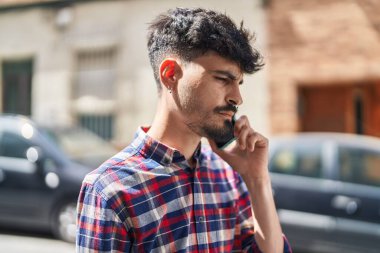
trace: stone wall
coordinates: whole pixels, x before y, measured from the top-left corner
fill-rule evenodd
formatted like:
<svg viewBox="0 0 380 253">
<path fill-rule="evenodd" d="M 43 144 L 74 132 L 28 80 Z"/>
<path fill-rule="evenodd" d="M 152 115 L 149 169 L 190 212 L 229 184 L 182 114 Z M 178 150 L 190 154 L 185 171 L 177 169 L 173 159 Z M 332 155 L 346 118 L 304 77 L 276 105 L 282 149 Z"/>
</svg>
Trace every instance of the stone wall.
<svg viewBox="0 0 380 253">
<path fill-rule="evenodd" d="M 103 111 L 111 109 L 115 114 L 114 140 L 125 143 L 131 139 L 138 125 L 149 125 L 155 112 L 157 95 L 146 47 L 146 34 L 148 23 L 159 13 L 173 7 L 199 7 L 215 9 L 226 13 L 239 24 L 242 19 L 248 29 L 257 33 L 256 46 L 265 54 L 265 33 L 263 9 L 259 0 L 250 1 L 242 0 L 211 0 L 207 1 L 195 0 L 188 1 L 168 0 L 159 1 L 155 0 L 108 0 L 106 1 L 82 1 L 64 6 L 32 7 L 4 11 L 0 12 L 0 61 L 32 58 L 34 63 L 32 87 L 32 118 L 43 124 L 71 125 L 78 123 L 77 114 L 78 106 L 83 110 Z M 75 103 L 73 96 L 75 88 L 75 75 L 77 64 L 77 54 L 83 51 L 102 49 L 103 48 L 114 48 L 116 52 L 114 99 L 102 104 L 94 102 L 84 107 L 82 103 Z M 255 124 L 256 129 L 265 133 L 269 133 L 268 93 L 264 70 L 252 76 L 247 76 L 242 87 L 244 104 L 241 108 L 241 113 L 247 114 Z M 0 81 L 0 108 L 1 104 L 1 79 Z"/>
</svg>

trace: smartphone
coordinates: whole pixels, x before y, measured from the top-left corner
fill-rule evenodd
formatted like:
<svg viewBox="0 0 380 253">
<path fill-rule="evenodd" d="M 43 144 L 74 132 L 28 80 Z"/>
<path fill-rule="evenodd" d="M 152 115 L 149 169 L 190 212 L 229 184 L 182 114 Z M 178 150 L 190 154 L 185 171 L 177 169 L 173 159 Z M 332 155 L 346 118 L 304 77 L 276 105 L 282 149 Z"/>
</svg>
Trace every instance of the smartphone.
<svg viewBox="0 0 380 253">
<path fill-rule="evenodd" d="M 228 137 L 228 140 L 223 142 L 215 142 L 217 147 L 220 149 L 224 149 L 225 148 L 237 138 L 234 135 L 234 128 L 236 119 L 235 118 L 235 114 L 232 118 L 231 123 L 232 121 L 232 130 Z"/>
</svg>

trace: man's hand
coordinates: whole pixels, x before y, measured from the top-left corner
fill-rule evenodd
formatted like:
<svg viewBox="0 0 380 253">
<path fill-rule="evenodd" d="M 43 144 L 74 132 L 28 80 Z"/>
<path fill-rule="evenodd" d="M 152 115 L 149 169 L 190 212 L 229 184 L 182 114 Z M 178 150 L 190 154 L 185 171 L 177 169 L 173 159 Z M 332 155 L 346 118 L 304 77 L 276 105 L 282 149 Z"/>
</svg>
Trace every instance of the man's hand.
<svg viewBox="0 0 380 253">
<path fill-rule="evenodd" d="M 235 170 L 241 175 L 247 186 L 251 198 L 254 211 L 255 238 L 262 252 L 275 253 L 283 252 L 284 244 L 282 236 L 282 232 L 276 211 L 272 191 L 268 168 L 268 140 L 260 134 L 252 129 L 246 116 L 242 116 L 236 121 L 234 129 L 234 135 L 237 139 L 237 142 L 231 150 L 219 150 L 213 140 L 209 140 L 212 149 Z"/>
<path fill-rule="evenodd" d="M 214 152 L 216 153 L 241 175 L 245 178 L 247 176 L 251 178 L 262 179 L 269 179 L 268 168 L 268 140 L 258 132 L 254 131 L 250 125 L 247 116 L 242 116 L 235 122 L 234 135 L 237 139 L 235 146 L 230 150 L 222 150 L 217 148 L 213 140 L 208 140 Z"/>
</svg>

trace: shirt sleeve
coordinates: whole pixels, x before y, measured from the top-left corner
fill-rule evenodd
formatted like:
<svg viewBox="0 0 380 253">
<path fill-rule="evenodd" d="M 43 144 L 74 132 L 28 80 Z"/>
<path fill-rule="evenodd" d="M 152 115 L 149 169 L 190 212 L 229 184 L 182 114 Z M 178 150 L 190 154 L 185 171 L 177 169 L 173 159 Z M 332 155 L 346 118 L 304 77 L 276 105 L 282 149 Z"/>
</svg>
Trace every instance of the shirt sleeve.
<svg viewBox="0 0 380 253">
<path fill-rule="evenodd" d="M 252 208 L 248 191 L 246 186 L 244 182 L 241 177 L 237 175 L 236 185 L 238 194 L 237 203 L 237 212 L 238 212 L 235 230 L 234 251 L 244 252 L 251 253 L 262 253 L 255 239 L 255 231 L 254 227 L 253 218 Z M 284 253 L 292 253 L 292 250 L 288 241 L 284 234 L 283 236 L 284 242 Z"/>
<path fill-rule="evenodd" d="M 77 220 L 76 253 L 83 252 L 89 253 L 94 252 L 129 252 L 132 244 L 130 236 L 125 222 L 122 222 L 120 216 L 116 214 L 114 205 L 115 201 L 110 200 L 106 201 L 104 197 L 96 191 L 92 185 L 83 184 L 79 196 L 77 210 L 78 213 Z"/>
</svg>

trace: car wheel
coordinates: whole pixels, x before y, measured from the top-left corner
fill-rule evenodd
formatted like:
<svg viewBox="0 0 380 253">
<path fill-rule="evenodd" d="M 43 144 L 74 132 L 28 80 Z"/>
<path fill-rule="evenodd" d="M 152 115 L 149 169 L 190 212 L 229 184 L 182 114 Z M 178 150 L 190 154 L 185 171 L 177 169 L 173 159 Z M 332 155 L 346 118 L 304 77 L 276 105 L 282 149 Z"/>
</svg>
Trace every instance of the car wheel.
<svg viewBox="0 0 380 253">
<path fill-rule="evenodd" d="M 76 220 L 77 216 L 76 207 L 76 202 L 67 202 L 60 206 L 60 207 L 56 212 L 53 224 L 53 232 L 56 237 L 62 240 L 73 243 L 75 242 L 76 234 Z"/>
</svg>

